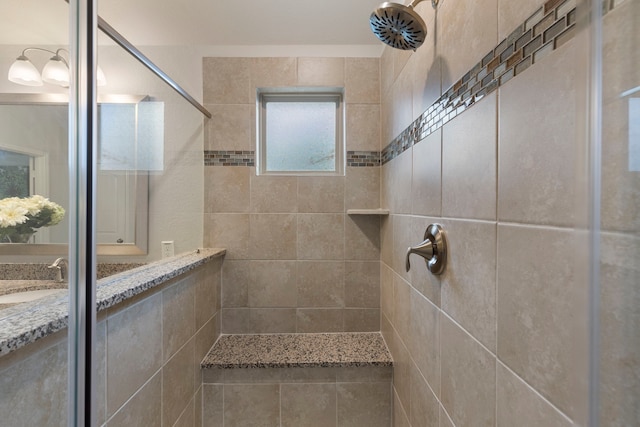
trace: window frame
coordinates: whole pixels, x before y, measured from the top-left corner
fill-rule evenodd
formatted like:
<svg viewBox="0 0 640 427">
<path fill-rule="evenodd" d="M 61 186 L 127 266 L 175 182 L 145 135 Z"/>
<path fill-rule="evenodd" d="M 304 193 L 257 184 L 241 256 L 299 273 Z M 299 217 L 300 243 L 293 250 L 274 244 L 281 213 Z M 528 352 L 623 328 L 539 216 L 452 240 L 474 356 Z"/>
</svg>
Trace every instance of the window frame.
<svg viewBox="0 0 640 427">
<path fill-rule="evenodd" d="M 338 87 L 283 87 L 279 88 L 257 88 L 256 101 L 256 175 L 309 176 L 345 176 L 345 148 L 345 123 L 344 88 Z M 267 110 L 267 103 L 274 102 L 330 102 L 336 104 L 335 137 L 335 149 L 334 170 L 328 171 L 291 170 L 281 171 L 270 171 L 266 169 L 267 145 L 266 135 L 268 126 L 266 122 Z"/>
</svg>

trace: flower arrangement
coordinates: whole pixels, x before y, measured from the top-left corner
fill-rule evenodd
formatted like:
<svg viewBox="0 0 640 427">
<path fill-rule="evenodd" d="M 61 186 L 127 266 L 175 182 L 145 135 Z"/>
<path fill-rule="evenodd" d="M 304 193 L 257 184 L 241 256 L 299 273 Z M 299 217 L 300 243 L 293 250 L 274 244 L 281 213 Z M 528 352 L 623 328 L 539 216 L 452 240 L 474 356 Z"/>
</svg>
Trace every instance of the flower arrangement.
<svg viewBox="0 0 640 427">
<path fill-rule="evenodd" d="M 23 243 L 27 241 L 29 237 L 41 227 L 56 225 L 62 220 L 65 214 L 65 210 L 59 205 L 40 195 L 33 196 L 24 198 L 12 197 L 0 200 L 0 241 L 7 241 L 11 243 Z"/>
</svg>

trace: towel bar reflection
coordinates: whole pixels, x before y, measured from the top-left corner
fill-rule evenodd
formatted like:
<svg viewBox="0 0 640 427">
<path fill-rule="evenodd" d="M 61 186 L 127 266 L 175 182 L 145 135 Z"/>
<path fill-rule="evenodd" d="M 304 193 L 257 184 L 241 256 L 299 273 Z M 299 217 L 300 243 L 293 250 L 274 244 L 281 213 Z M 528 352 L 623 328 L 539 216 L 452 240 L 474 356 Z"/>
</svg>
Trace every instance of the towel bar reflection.
<svg viewBox="0 0 640 427">
<path fill-rule="evenodd" d="M 445 267 L 447 248 L 444 230 L 440 224 L 430 224 L 425 231 L 423 242 L 414 247 L 409 247 L 406 254 L 406 271 L 410 271 L 410 254 L 416 254 L 421 256 L 425 259 L 427 267 L 432 274 L 439 275 L 443 273 Z"/>
</svg>

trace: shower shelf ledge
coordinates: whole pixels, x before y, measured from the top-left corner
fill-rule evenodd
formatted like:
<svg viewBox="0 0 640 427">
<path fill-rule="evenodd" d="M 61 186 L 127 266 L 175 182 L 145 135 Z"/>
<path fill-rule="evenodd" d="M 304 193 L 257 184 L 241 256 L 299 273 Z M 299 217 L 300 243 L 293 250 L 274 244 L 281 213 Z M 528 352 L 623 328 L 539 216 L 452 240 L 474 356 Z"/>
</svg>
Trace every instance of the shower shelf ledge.
<svg viewBox="0 0 640 427">
<path fill-rule="evenodd" d="M 202 369 L 293 368 L 307 368 L 316 367 L 329 368 L 368 367 L 392 367 L 393 361 L 380 332 L 361 333 L 313 333 L 277 334 L 222 335 L 202 361 L 201 365 Z"/>
<path fill-rule="evenodd" d="M 383 209 L 377 208 L 379 209 L 348 209 L 347 212 L 348 215 L 372 215 L 385 216 L 389 215 L 390 211 L 389 209 Z"/>
</svg>

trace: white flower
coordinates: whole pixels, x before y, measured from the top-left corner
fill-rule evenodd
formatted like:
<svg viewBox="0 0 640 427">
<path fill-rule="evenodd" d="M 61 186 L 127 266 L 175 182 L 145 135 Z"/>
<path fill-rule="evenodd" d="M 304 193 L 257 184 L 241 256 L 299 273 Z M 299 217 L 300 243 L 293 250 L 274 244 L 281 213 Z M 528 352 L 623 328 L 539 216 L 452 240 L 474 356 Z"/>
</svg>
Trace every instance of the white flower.
<svg viewBox="0 0 640 427">
<path fill-rule="evenodd" d="M 29 212 L 27 209 L 17 203 L 13 203 L 11 204 L 6 204 L 0 208 L 0 227 L 10 227 L 25 223 L 28 219 L 27 215 Z"/>
</svg>

